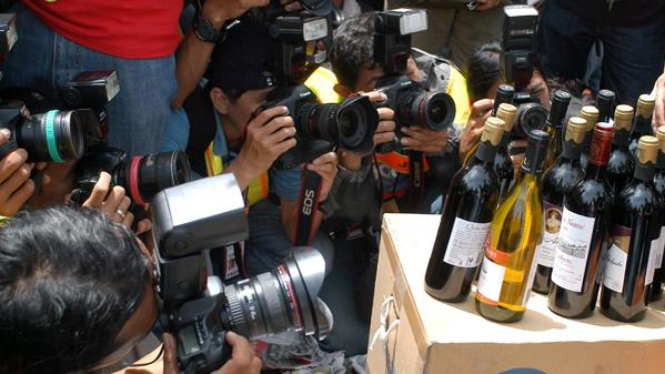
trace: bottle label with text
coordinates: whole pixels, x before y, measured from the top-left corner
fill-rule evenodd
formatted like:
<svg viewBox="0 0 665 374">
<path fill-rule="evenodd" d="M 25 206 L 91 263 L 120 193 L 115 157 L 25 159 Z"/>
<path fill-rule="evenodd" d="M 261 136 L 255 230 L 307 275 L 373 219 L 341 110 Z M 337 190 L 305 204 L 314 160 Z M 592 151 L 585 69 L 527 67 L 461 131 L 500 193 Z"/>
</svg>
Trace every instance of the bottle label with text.
<svg viewBox="0 0 665 374">
<path fill-rule="evenodd" d="M 621 293 L 623 289 L 629 246 L 630 242 L 631 229 L 627 227 L 618 225 L 613 225 L 612 229 L 613 235 L 613 242 L 608 252 L 606 262 L 603 280 L 603 285 L 611 290 Z"/>
<path fill-rule="evenodd" d="M 485 258 L 482 263 L 481 269 L 478 282 L 478 287 L 477 292 L 485 298 L 498 303 L 500 301 L 500 297 L 503 285 L 504 277 L 507 268 L 498 264 L 487 258 Z"/>
<path fill-rule="evenodd" d="M 491 222 L 485 223 L 477 223 L 464 220 L 456 217 L 445 253 L 444 262 L 454 266 L 466 268 L 475 268 L 482 262 L 484 245 L 485 245 L 490 228 Z"/>
<path fill-rule="evenodd" d="M 595 223 L 595 219 L 577 214 L 564 208 L 561 227 L 556 243 L 556 250 L 554 264 L 552 274 L 552 281 L 559 286 L 567 290 L 575 292 L 581 292 L 584 285 L 584 278 L 588 256 Z"/>
<path fill-rule="evenodd" d="M 544 217 L 543 216 L 544 224 L 543 239 L 541 244 L 537 250 L 537 260 L 538 264 L 549 268 L 553 267 L 556 247 L 555 244 L 560 231 L 562 215 L 562 211 L 561 207 L 549 203 L 545 201 L 543 205 Z"/>
<path fill-rule="evenodd" d="M 660 245 L 657 251 L 655 258 L 656 263 L 655 264 L 656 269 L 660 269 L 662 265 L 663 257 L 663 255 L 665 251 L 665 226 L 663 226 L 662 225 L 659 239 L 660 241 Z"/>
<path fill-rule="evenodd" d="M 659 238 L 651 241 L 650 251 L 649 252 L 647 270 L 646 274 L 645 285 L 652 284 L 656 267 L 656 258 L 660 247 L 662 251 L 662 242 L 659 236 Z"/>
</svg>

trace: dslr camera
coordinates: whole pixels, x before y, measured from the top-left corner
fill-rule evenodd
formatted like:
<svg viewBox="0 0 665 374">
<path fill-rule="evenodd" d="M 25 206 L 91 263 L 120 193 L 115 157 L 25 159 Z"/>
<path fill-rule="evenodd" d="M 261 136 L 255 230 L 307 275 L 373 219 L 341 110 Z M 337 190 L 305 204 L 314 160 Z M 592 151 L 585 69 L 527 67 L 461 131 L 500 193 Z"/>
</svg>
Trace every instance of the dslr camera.
<svg viewBox="0 0 665 374">
<path fill-rule="evenodd" d="M 378 91 L 382 92 L 387 96 L 387 100 L 379 105 L 389 107 L 394 110 L 396 126 L 395 133 L 399 136 L 401 126 L 422 126 L 434 131 L 443 131 L 452 125 L 456 111 L 454 102 L 448 94 L 442 91 L 428 91 L 420 83 L 413 81 L 403 74 L 407 71 L 408 60 L 411 55 L 411 35 L 416 32 L 428 30 L 426 10 L 397 9 L 378 13 L 375 19 L 374 50 L 374 61 L 384 68 L 386 75 L 378 84 Z M 377 147 L 377 152 L 384 153 L 402 149 L 397 137 L 394 143 L 383 143 Z"/>
<path fill-rule="evenodd" d="M 269 94 L 268 103 L 262 107 L 267 108 L 278 106 L 286 106 L 288 110 L 288 115 L 292 116 L 296 130 L 297 145 L 280 156 L 273 165 L 281 169 L 290 169 L 307 162 L 311 161 L 321 155 L 338 147 L 359 154 L 369 154 L 373 147 L 373 137 L 379 122 L 378 114 L 368 97 L 364 96 L 349 98 L 340 103 L 331 103 L 325 104 L 319 103 L 315 94 L 304 84 L 292 87 L 278 87 Z"/>
<path fill-rule="evenodd" d="M 534 129 L 543 130 L 548 113 L 539 100 L 530 93 L 527 88 L 533 76 L 534 62 L 534 41 L 539 12 L 534 7 L 527 5 L 513 5 L 504 7 L 504 20 L 501 63 L 501 69 L 504 75 L 504 81 L 515 87 L 512 91 L 507 87 L 502 86 L 497 94 L 497 100 L 503 100 L 513 94 L 512 102 L 518 109 L 512 132 L 512 138 L 525 138 Z"/>
<path fill-rule="evenodd" d="M 164 190 L 156 195 L 151 202 L 154 226 L 153 233 L 156 244 L 156 289 L 161 301 L 161 319 L 163 328 L 174 335 L 178 344 L 178 361 L 182 374 L 207 374 L 218 368 L 231 357 L 231 348 L 225 341 L 226 331 L 233 331 L 250 339 L 266 337 L 289 331 L 301 333 L 321 339 L 325 338 L 333 326 L 329 309 L 317 296 L 323 282 L 325 263 L 319 252 L 309 247 L 294 248 L 291 255 L 272 271 L 224 286 L 217 276 L 211 276 L 210 250 L 246 239 L 249 235 L 243 196 L 232 174 L 223 174 Z"/>
</svg>

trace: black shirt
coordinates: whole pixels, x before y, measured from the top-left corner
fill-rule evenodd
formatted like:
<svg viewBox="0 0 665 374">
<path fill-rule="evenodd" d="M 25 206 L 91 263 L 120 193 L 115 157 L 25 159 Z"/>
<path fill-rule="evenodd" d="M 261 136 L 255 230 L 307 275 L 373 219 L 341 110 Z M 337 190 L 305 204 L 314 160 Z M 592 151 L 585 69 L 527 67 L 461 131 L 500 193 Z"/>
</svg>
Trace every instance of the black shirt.
<svg viewBox="0 0 665 374">
<path fill-rule="evenodd" d="M 610 2 L 607 0 L 556 0 L 561 6 L 578 16 L 591 22 L 599 29 L 608 26 L 637 26 L 665 17 L 665 0 L 615 0 L 610 11 Z"/>
</svg>

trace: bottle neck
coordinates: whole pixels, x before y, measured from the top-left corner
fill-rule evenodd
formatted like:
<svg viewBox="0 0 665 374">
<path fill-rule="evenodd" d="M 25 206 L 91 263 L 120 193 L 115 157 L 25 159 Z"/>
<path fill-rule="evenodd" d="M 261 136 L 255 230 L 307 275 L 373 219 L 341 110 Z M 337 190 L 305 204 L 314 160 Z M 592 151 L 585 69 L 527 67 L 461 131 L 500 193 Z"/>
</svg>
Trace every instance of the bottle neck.
<svg viewBox="0 0 665 374">
<path fill-rule="evenodd" d="M 493 145 L 488 141 L 485 141 L 480 143 L 476 152 L 474 155 L 475 159 L 477 159 L 480 163 L 492 165 L 497 151 L 497 147 Z"/>
<path fill-rule="evenodd" d="M 616 147 L 615 148 L 623 149 L 627 149 L 628 147 L 630 137 L 630 133 L 625 129 L 620 129 L 615 132 L 615 133 L 612 144 L 613 143 Z"/>
<path fill-rule="evenodd" d="M 504 132 L 503 136 L 498 148 L 500 149 L 498 150 L 507 150 L 507 148 L 511 140 L 511 133 L 510 131 L 508 132 Z"/>
<path fill-rule="evenodd" d="M 593 133 L 593 131 L 589 131 L 587 132 L 586 132 L 582 145 L 582 152 L 586 154 L 588 154 L 591 144 Z"/>
<path fill-rule="evenodd" d="M 563 145 L 563 150 L 561 156 L 562 158 L 571 162 L 577 161 L 579 164 L 579 160 L 582 149 L 582 145 L 574 142 L 575 141 L 566 141 Z"/>
<path fill-rule="evenodd" d="M 656 167 L 657 171 L 665 171 L 665 153 L 661 151 L 658 152 Z"/>
<path fill-rule="evenodd" d="M 638 114 L 635 119 L 634 127 L 633 132 L 633 136 L 652 135 L 652 130 L 651 123 L 652 121 L 651 117 L 645 117 Z"/>
<path fill-rule="evenodd" d="M 634 178 L 643 182 L 653 181 L 655 173 L 655 165 L 650 162 L 645 163 L 637 162 L 635 166 Z"/>
</svg>

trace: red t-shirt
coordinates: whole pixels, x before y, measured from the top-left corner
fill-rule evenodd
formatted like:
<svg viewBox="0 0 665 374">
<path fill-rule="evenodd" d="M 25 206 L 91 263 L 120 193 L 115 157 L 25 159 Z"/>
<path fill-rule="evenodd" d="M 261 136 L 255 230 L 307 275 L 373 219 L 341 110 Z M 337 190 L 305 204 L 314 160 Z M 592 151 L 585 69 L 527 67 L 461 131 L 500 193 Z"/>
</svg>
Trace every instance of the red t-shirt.
<svg viewBox="0 0 665 374">
<path fill-rule="evenodd" d="M 129 59 L 158 58 L 165 57 L 174 52 L 180 39 L 178 21 L 183 5 L 183 0 L 23 0 L 24 5 L 33 11 L 46 25 L 65 37 L 88 48 L 114 56 Z"/>
</svg>

